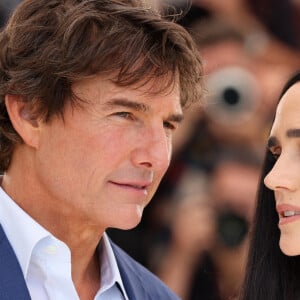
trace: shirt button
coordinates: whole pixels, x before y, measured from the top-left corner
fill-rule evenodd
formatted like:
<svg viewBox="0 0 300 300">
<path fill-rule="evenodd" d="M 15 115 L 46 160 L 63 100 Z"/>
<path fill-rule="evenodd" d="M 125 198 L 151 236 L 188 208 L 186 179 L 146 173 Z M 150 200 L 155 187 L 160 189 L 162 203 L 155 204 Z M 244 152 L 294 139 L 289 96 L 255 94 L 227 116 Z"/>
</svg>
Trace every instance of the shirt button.
<svg viewBox="0 0 300 300">
<path fill-rule="evenodd" d="M 53 245 L 49 245 L 51 246 L 47 246 L 45 249 L 45 252 L 50 255 L 55 255 L 57 252 L 57 247 Z"/>
</svg>

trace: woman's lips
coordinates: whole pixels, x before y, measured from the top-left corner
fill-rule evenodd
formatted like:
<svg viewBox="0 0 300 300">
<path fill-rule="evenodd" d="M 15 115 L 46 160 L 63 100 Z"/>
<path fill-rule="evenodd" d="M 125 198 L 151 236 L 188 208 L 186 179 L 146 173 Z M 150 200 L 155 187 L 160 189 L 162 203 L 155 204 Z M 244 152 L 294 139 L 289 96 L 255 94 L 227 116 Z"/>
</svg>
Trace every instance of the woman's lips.
<svg viewBox="0 0 300 300">
<path fill-rule="evenodd" d="M 282 205 L 277 205 L 276 208 L 277 211 L 279 216 L 279 225 L 283 225 L 286 224 L 300 220 L 300 208 L 292 205 L 286 204 L 280 204 Z"/>
</svg>

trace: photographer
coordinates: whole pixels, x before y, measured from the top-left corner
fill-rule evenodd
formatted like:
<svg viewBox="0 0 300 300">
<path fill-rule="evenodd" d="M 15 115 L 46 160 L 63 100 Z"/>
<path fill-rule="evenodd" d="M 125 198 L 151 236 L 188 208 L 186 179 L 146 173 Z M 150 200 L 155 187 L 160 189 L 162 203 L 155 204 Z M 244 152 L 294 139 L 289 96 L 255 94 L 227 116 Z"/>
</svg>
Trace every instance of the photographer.
<svg viewBox="0 0 300 300">
<path fill-rule="evenodd" d="M 238 291 L 244 275 L 244 267 L 245 259 L 248 249 L 248 227 L 252 220 L 252 214 L 254 210 L 255 195 L 259 175 L 260 161 L 251 154 L 243 155 L 233 152 L 219 158 L 207 179 L 207 183 L 201 184 L 198 175 L 198 191 L 196 191 L 197 180 L 195 174 L 183 176 L 177 195 L 182 195 L 177 203 L 170 226 L 171 234 L 171 239 L 157 270 L 158 275 L 185 300 L 201 299 L 212 300 L 222 300 L 235 295 Z"/>
</svg>

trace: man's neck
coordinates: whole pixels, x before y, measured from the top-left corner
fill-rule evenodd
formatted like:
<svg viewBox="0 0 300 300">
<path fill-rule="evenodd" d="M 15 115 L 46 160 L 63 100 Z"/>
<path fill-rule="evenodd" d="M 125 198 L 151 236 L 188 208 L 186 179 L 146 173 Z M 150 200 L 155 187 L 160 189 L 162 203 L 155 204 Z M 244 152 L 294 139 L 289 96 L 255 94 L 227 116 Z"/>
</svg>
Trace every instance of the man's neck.
<svg viewBox="0 0 300 300">
<path fill-rule="evenodd" d="M 69 248 L 71 253 L 72 273 L 72 279 L 75 287 L 80 299 L 89 300 L 94 299 L 95 295 L 100 287 L 100 263 L 97 251 L 97 247 L 104 232 L 96 226 L 91 225 L 84 219 L 74 218 L 71 211 L 65 210 L 55 211 L 47 206 L 47 200 L 45 196 L 40 194 L 38 190 L 34 191 L 26 189 L 26 186 L 35 186 L 27 182 L 31 179 L 26 176 L 17 176 L 17 174 L 12 174 L 9 172 L 1 178 L 1 183 L 2 187 L 9 196 L 27 213 L 42 226 L 58 239 L 66 244 Z"/>
<path fill-rule="evenodd" d="M 100 284 L 101 280 L 100 275 L 100 265 L 99 256 L 97 252 L 90 260 L 89 264 L 80 265 L 81 261 L 73 262 L 74 258 L 72 254 L 72 279 L 78 295 L 81 300 L 89 300 L 93 299 L 100 288 Z"/>
</svg>

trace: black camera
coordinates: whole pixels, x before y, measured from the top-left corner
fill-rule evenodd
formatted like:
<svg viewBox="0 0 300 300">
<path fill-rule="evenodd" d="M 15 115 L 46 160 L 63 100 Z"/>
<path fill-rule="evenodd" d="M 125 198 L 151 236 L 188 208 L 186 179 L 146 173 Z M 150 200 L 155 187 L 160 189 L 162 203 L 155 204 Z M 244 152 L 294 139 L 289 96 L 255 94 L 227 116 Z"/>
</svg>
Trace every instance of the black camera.
<svg viewBox="0 0 300 300">
<path fill-rule="evenodd" d="M 242 243 L 248 232 L 249 225 L 246 219 L 242 216 L 232 211 L 226 211 L 218 214 L 217 225 L 217 230 L 218 236 L 223 245 L 229 248 L 234 248 L 238 246 Z"/>
</svg>

